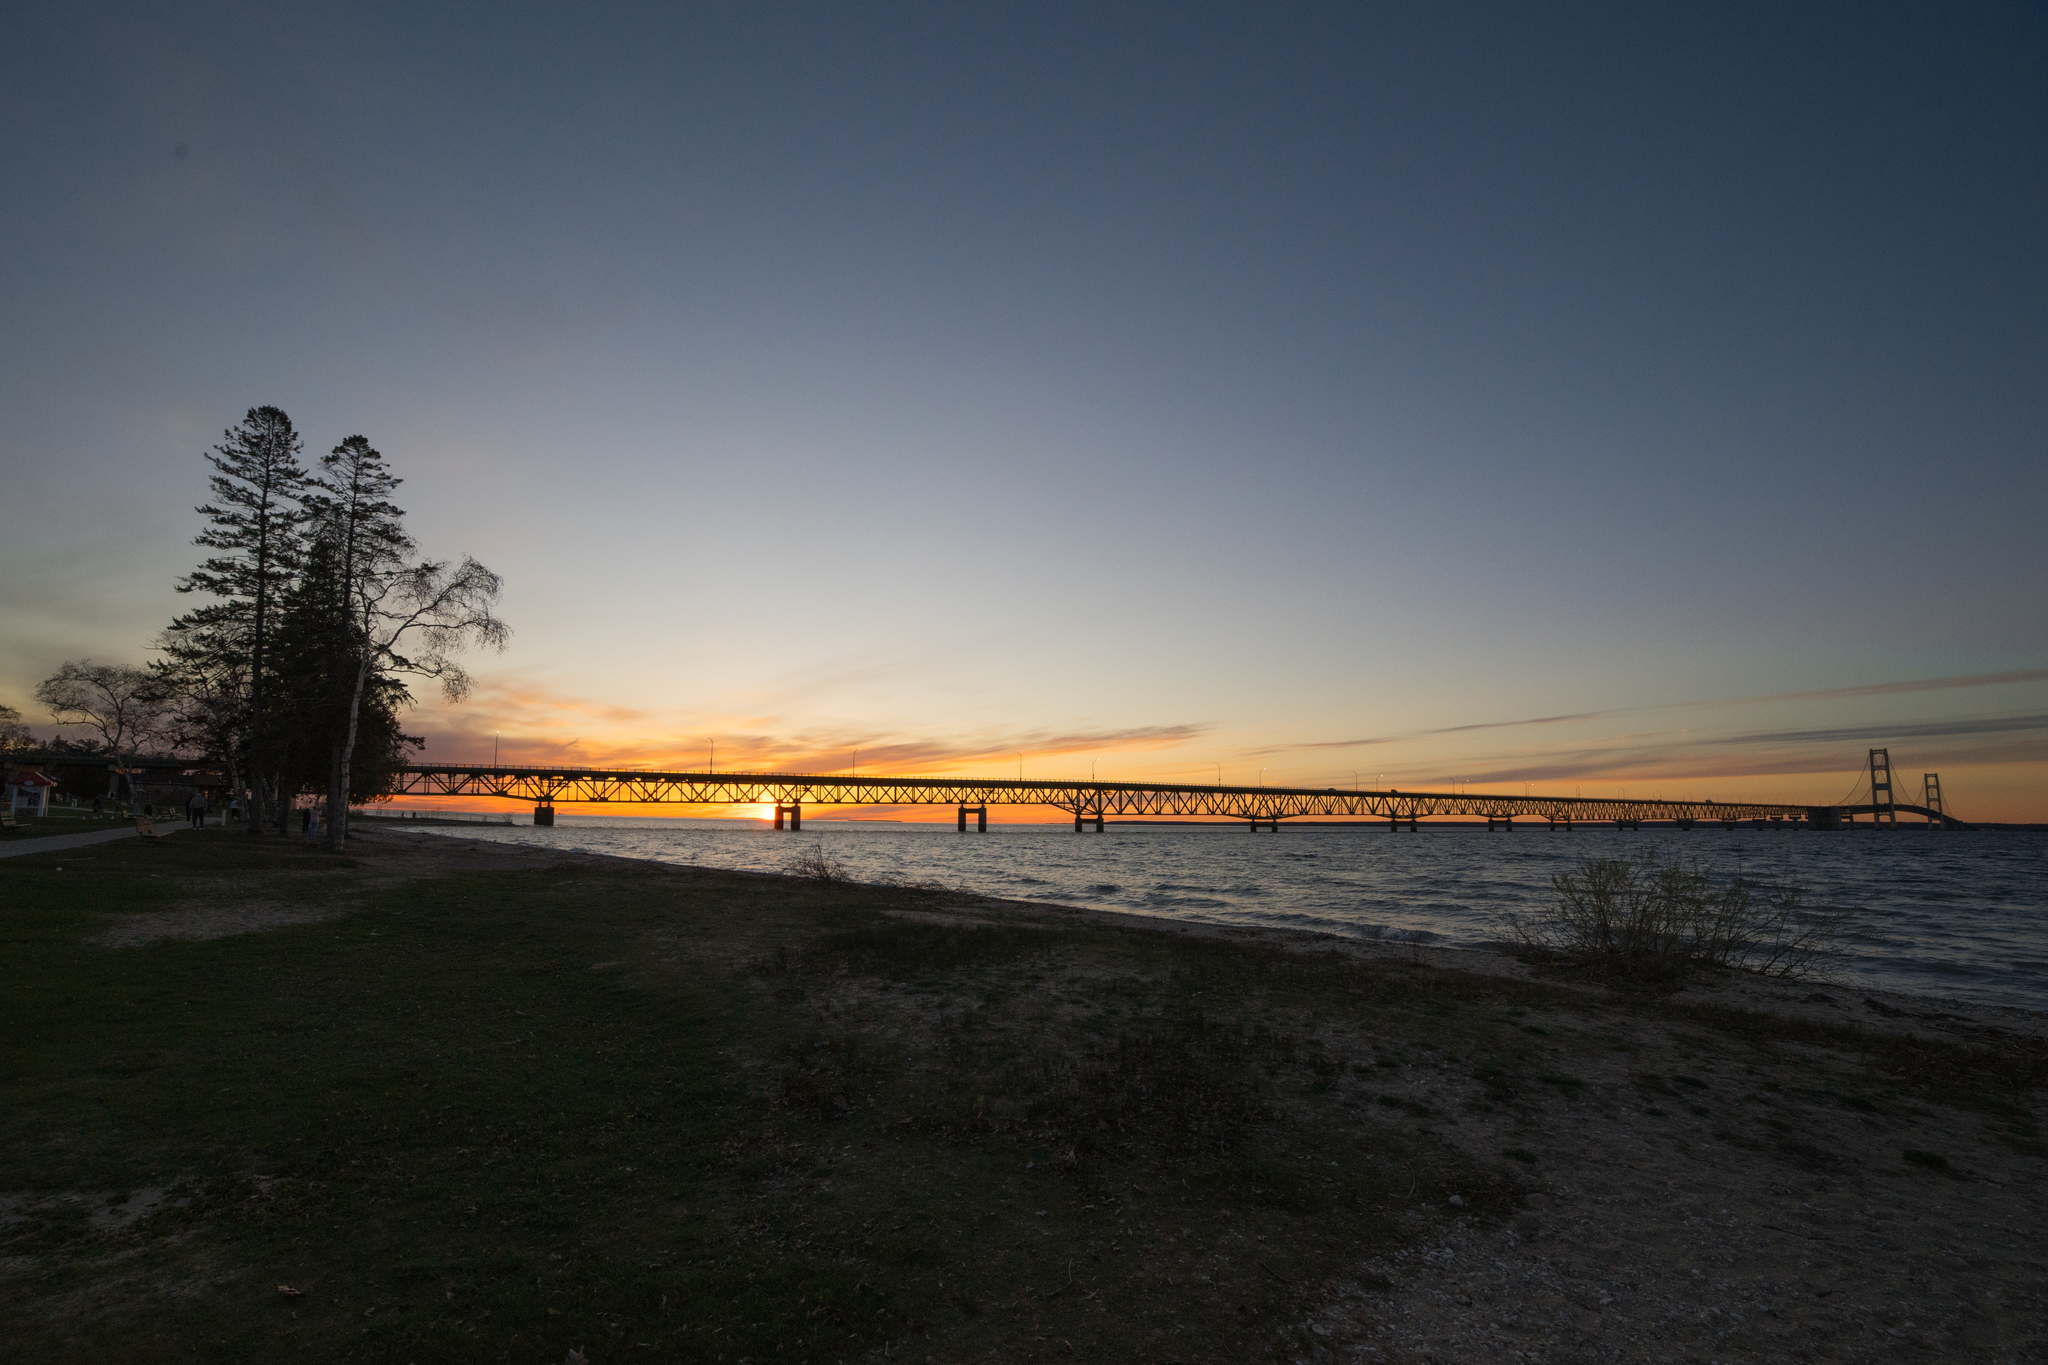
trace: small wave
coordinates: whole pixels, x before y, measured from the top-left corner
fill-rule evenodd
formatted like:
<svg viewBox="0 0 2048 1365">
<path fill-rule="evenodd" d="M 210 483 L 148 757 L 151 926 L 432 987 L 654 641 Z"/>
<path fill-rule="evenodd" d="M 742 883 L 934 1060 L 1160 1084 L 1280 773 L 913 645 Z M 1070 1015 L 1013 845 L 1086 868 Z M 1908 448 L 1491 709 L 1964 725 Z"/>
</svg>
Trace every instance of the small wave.
<svg viewBox="0 0 2048 1365">
<path fill-rule="evenodd" d="M 1360 937 L 1392 942 L 1425 943 L 1442 939 L 1442 935 L 1425 929 L 1407 928 L 1383 925 L 1360 925 L 1357 931 Z"/>
<path fill-rule="evenodd" d="M 1090 894 L 1107 895 L 1118 894 L 1122 889 L 1118 884 L 1092 884 L 1083 889 Z"/>
<path fill-rule="evenodd" d="M 1231 903 L 1210 897 L 1166 894 L 1156 891 L 1146 893 L 1138 903 L 1149 908 L 1216 909 L 1228 908 Z"/>
</svg>

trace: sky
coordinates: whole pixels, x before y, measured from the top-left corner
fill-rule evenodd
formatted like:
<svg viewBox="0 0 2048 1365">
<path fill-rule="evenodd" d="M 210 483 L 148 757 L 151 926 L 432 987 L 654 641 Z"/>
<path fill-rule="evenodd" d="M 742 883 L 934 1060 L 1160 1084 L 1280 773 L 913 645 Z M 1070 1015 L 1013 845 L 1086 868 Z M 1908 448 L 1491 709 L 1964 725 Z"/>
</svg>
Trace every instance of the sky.
<svg viewBox="0 0 2048 1365">
<path fill-rule="evenodd" d="M 43 726 L 32 687 L 65 659 L 143 662 L 195 560 L 208 448 L 253 405 L 284 407 L 317 455 L 362 432 L 401 473 L 409 525 L 429 554 L 472 554 L 503 575 L 510 648 L 471 659 L 474 696 L 410 713 L 430 760 L 703 767 L 864 772 L 1362 786 L 1831 802 L 1852 794 L 1871 747 L 1889 747 L 1904 792 L 1934 771 L 1963 819 L 2048 821 L 2048 5 L 1423 5 L 807 4 L 56 6 L 18 12 L 0 63 L 0 698 Z"/>
</svg>

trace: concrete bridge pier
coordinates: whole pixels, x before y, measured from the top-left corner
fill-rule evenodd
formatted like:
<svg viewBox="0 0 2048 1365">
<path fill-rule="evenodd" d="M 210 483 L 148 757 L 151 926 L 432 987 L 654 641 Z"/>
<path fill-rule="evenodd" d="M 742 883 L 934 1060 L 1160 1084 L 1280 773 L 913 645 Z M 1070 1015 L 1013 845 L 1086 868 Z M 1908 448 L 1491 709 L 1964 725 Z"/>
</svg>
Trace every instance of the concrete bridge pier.
<svg viewBox="0 0 2048 1365">
<path fill-rule="evenodd" d="M 774 828 L 778 831 L 784 830 L 784 818 L 786 814 L 789 821 L 789 829 L 793 832 L 801 832 L 801 802 L 792 802 L 787 804 L 777 803 L 774 809 Z"/>
<path fill-rule="evenodd" d="M 553 827 L 555 823 L 555 811 L 551 802 L 543 802 L 535 807 L 533 818 L 534 827 Z"/>
<path fill-rule="evenodd" d="M 958 809 L 957 833 L 965 833 L 967 829 L 967 819 L 971 809 L 977 817 L 977 832 L 986 832 L 987 823 L 986 804 L 971 808 L 961 804 Z"/>
<path fill-rule="evenodd" d="M 1574 826 L 1570 815 L 1554 815 L 1548 817 L 1548 829 L 1553 832 L 1560 828 L 1570 832 Z"/>
<path fill-rule="evenodd" d="M 1096 833 L 1104 833 L 1104 812 L 1099 808 L 1092 816 Z M 1087 813 L 1076 809 L 1074 832 L 1079 833 L 1083 832 L 1084 821 L 1088 818 Z"/>
<path fill-rule="evenodd" d="M 1408 832 L 1418 832 L 1418 822 L 1413 813 L 1402 815 L 1397 813 L 1390 816 L 1390 822 L 1389 827 L 1391 832 L 1401 832 L 1404 828 Z"/>
<path fill-rule="evenodd" d="M 1501 830 L 1512 833 L 1513 827 L 1513 815 L 1500 815 L 1488 814 L 1486 818 L 1489 832 Z"/>
<path fill-rule="evenodd" d="M 1633 831 L 1639 831 L 1641 822 L 1639 818 L 1622 817 L 1615 820 L 1615 826 L 1617 830 L 1626 829 Z"/>
<path fill-rule="evenodd" d="M 1268 827 L 1272 833 L 1277 833 L 1279 828 L 1279 822 L 1277 817 L 1261 817 L 1254 814 L 1250 819 L 1250 832 L 1257 834 L 1262 824 Z"/>
</svg>

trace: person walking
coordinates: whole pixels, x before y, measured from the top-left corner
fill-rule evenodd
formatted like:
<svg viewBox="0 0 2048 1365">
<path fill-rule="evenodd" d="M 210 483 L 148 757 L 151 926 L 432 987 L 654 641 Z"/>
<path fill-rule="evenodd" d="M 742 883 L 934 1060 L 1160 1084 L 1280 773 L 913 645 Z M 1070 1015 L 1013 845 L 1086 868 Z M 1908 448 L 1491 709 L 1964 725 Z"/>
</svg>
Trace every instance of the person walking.
<svg viewBox="0 0 2048 1365">
<path fill-rule="evenodd" d="M 207 806 L 203 792 L 195 790 L 188 799 L 187 808 L 191 829 L 203 829 Z"/>
<path fill-rule="evenodd" d="M 103 806 L 103 797 L 95 795 L 92 802 L 92 818 L 96 820 L 101 818 Z"/>
</svg>

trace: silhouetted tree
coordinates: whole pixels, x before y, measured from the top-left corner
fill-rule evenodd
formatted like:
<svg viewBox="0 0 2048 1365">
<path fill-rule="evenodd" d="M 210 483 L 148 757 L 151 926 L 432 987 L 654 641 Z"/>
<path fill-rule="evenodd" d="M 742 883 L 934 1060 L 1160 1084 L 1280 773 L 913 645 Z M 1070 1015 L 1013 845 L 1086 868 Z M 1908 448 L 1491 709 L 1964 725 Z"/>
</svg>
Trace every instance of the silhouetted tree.
<svg viewBox="0 0 2048 1365">
<path fill-rule="evenodd" d="M 20 711 L 12 706 L 0 704 L 0 754 L 13 755 L 30 751 L 39 747 L 32 733 L 23 720 Z"/>
<path fill-rule="evenodd" d="M 401 732 L 397 716 L 412 700 L 404 684 L 388 672 L 373 670 L 358 682 L 361 653 L 352 646 L 335 542 L 315 531 L 299 578 L 285 597 L 272 647 L 274 704 L 271 745 L 286 792 L 324 791 L 331 806 L 369 797 L 389 778 L 392 767 L 408 758 L 405 749 L 419 747 L 424 741 Z M 336 793 L 335 783 L 348 739 L 353 709 L 357 735 L 354 751 L 357 766 Z"/>
<path fill-rule="evenodd" d="M 344 841 L 358 747 L 367 759 L 373 752 L 386 760 L 376 766 L 390 768 L 388 750 L 399 736 L 391 706 L 409 700 L 409 693 L 388 676 L 393 660 L 378 655 L 371 602 L 388 595 L 387 585 L 403 572 L 416 546 L 400 524 L 405 513 L 391 499 L 400 482 L 366 438 L 356 434 L 339 443 L 323 460 L 306 505 L 312 518 L 312 541 L 332 581 L 330 638 L 333 676 L 346 700 L 331 739 L 327 780 L 327 838 L 337 850 Z M 375 735 L 373 743 L 362 745 L 365 735 Z"/>
<path fill-rule="evenodd" d="M 166 698 L 155 674 L 147 669 L 82 660 L 65 662 L 57 672 L 37 685 L 35 695 L 60 725 L 88 727 L 98 733 L 115 768 L 161 738 L 167 713 Z M 118 795 L 119 771 L 109 772 L 107 797 Z"/>
<path fill-rule="evenodd" d="M 266 741 L 267 648 L 279 597 L 297 568 L 301 550 L 300 529 L 307 515 L 298 501 L 307 475 L 298 458 L 303 446 L 287 414 L 274 406 L 253 408 L 207 457 L 216 471 L 210 480 L 214 500 L 197 508 L 211 523 L 194 543 L 220 551 L 176 585 L 181 592 L 204 592 L 221 600 L 180 617 L 170 629 L 223 654 L 213 670 L 217 675 L 229 658 L 238 658 L 247 695 L 243 749 L 248 759 L 251 833 L 259 832 L 269 805 L 264 781 L 270 755 Z"/>
<path fill-rule="evenodd" d="M 453 657 L 466 647 L 479 646 L 502 650 L 511 630 L 493 614 L 502 579 L 470 557 L 457 564 L 425 560 L 409 565 L 397 564 L 386 573 L 358 573 L 350 601 L 353 647 L 359 651 L 342 759 L 343 789 L 351 785 L 360 714 L 374 678 L 405 674 L 438 681 L 447 700 L 460 702 L 470 693 L 470 679 Z M 328 838 L 332 847 L 339 849 L 346 833 L 347 805 L 331 808 Z"/>
</svg>

